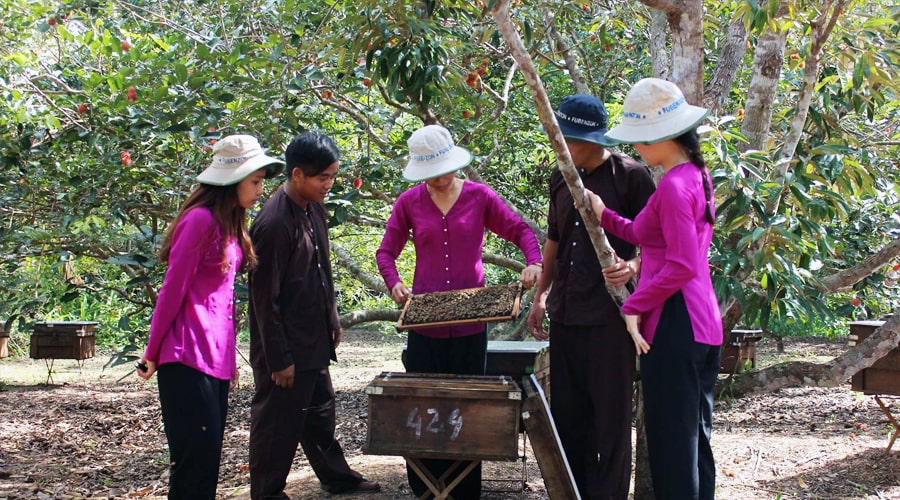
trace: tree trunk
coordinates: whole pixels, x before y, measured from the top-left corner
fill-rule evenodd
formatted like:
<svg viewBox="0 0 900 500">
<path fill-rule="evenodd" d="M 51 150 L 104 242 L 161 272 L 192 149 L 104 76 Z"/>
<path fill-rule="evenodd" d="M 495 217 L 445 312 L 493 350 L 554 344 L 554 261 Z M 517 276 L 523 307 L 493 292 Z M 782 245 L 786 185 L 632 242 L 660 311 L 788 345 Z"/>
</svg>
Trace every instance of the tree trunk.
<svg viewBox="0 0 900 500">
<path fill-rule="evenodd" d="M 729 26 L 715 70 L 705 88 L 703 106 L 709 108 L 712 115 L 720 115 L 725 105 L 730 99 L 731 92 L 737 72 L 746 51 L 748 36 L 744 21 L 744 16 L 733 20 Z"/>
<path fill-rule="evenodd" d="M 665 12 L 671 31 L 671 48 L 672 52 L 671 71 L 671 81 L 680 87 L 688 102 L 698 104 L 703 103 L 703 63 L 705 56 L 703 50 L 703 20 L 704 8 L 701 0 L 641 0 L 646 6 Z"/>
<path fill-rule="evenodd" d="M 883 324 L 863 341 L 828 363 L 820 364 L 805 362 L 790 362 L 726 379 L 717 384 L 717 394 L 725 397 L 738 398 L 751 395 L 771 392 L 782 388 L 810 386 L 819 387 L 832 387 L 845 383 L 851 376 L 875 363 L 900 345 L 900 308 Z"/>
<path fill-rule="evenodd" d="M 668 80 L 671 72 L 670 63 L 667 47 L 668 35 L 668 24 L 665 13 L 659 10 L 652 10 L 652 14 L 650 45 L 650 53 L 652 64 L 652 76 L 658 78 Z"/>
<path fill-rule="evenodd" d="M 747 98 L 744 104 L 745 112 L 741 126 L 741 132 L 748 137 L 747 143 L 741 143 L 737 145 L 738 151 L 757 150 L 766 150 L 776 92 L 781 73 L 781 68 L 784 61 L 784 49 L 788 30 L 778 30 L 773 32 L 769 27 L 765 32 L 759 36 L 754 56 L 753 70 L 747 94 Z"/>
</svg>

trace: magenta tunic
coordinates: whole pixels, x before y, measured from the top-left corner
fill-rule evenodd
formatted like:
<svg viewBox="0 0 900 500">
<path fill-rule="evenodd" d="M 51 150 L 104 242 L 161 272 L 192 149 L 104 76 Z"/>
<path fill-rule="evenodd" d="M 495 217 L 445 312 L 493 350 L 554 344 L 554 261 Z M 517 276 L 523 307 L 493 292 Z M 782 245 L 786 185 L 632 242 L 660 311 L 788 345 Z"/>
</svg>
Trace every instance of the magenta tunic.
<svg viewBox="0 0 900 500">
<path fill-rule="evenodd" d="M 380 272 L 389 291 L 401 280 L 395 263 L 409 239 L 413 238 L 416 260 L 412 293 L 417 294 L 480 287 L 485 286 L 482 258 L 485 228 L 516 245 L 524 253 L 527 265 L 541 262 L 540 247 L 531 228 L 505 204 L 495 192 L 485 185 L 465 180 L 458 199 L 445 216 L 429 197 L 426 184 L 422 183 L 402 193 L 396 201 L 380 246 L 376 253 L 376 259 Z M 483 324 L 442 327 L 415 330 L 420 334 L 435 338 L 461 337 L 484 331 Z"/>
<path fill-rule="evenodd" d="M 723 337 L 720 309 L 711 281 L 708 254 L 713 232 L 712 226 L 705 218 L 706 201 L 702 175 L 709 175 L 690 162 L 672 167 L 662 178 L 655 192 L 633 222 L 608 209 L 604 210 L 601 219 L 602 227 L 620 237 L 641 247 L 641 271 L 637 289 L 625 302 L 621 309 L 624 314 L 641 315 L 641 332 L 648 343 L 652 343 L 663 307 L 667 299 L 679 291 L 683 293 L 693 329 L 695 342 L 711 345 L 721 345 Z"/>
<path fill-rule="evenodd" d="M 174 230 L 168 262 L 168 267 L 152 318 L 145 358 L 160 365 L 167 363 L 180 363 L 213 377 L 230 381 L 236 370 L 236 357 L 234 314 L 234 280 L 242 260 L 242 252 L 236 238 L 232 237 L 223 243 L 220 230 L 210 209 L 198 206 L 185 213 Z M 228 264 L 227 272 L 222 270 L 222 247 L 224 243 Z"/>
</svg>

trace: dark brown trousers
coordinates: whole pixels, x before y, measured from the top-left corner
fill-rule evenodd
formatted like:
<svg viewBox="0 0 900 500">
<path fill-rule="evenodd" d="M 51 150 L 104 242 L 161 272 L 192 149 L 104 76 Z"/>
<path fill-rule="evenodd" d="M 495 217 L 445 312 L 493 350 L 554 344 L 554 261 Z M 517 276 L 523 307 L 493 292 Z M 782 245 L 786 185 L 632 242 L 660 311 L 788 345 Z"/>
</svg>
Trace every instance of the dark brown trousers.
<svg viewBox="0 0 900 500">
<path fill-rule="evenodd" d="M 631 444 L 633 388 L 636 359 L 634 345 L 623 323 L 610 326 L 573 326 L 550 322 L 550 354 L 551 410 L 561 442 L 581 496 L 585 499 L 626 499 L 629 491 L 632 449 Z"/>
<path fill-rule="evenodd" d="M 335 395 L 328 368 L 296 372 L 293 389 L 278 388 L 272 381 L 268 370 L 254 368 L 254 378 L 256 390 L 251 406 L 251 418 L 249 452 L 251 491 L 251 499 L 286 498 L 283 491 L 299 443 L 318 478 L 323 490 L 335 493 L 355 488 L 362 480 L 362 476 L 349 468 L 342 449 L 335 437 Z"/>
</svg>

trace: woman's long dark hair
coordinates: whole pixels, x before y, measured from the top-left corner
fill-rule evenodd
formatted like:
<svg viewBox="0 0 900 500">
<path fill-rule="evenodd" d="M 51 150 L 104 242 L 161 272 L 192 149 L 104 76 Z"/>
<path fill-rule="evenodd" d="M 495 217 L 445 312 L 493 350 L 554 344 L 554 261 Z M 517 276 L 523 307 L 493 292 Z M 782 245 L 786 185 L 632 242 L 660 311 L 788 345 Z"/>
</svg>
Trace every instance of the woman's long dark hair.
<svg viewBox="0 0 900 500">
<path fill-rule="evenodd" d="M 706 209 L 705 214 L 706 220 L 711 224 L 715 223 L 711 207 L 712 190 L 711 181 L 707 172 L 706 165 L 700 150 L 699 136 L 696 129 L 692 129 L 674 139 L 684 150 L 691 162 L 699 167 L 703 180 L 704 190 L 706 201 Z"/>
<path fill-rule="evenodd" d="M 223 243 L 221 247 L 222 257 L 221 263 L 223 272 L 227 271 L 229 266 L 225 251 L 226 246 L 224 242 L 228 237 L 236 237 L 241 247 L 243 256 L 240 271 L 250 269 L 255 265 L 257 260 L 249 235 L 246 222 L 246 210 L 238 203 L 237 184 L 218 186 L 200 184 L 187 198 L 181 206 L 175 219 L 165 231 L 160 251 L 160 259 L 168 263 L 174 231 L 184 215 L 188 210 L 198 207 L 206 207 L 210 209 L 221 231 Z M 213 233 L 211 227 L 207 237 L 212 239 Z M 202 238 L 197 246 L 202 245 Z"/>
</svg>

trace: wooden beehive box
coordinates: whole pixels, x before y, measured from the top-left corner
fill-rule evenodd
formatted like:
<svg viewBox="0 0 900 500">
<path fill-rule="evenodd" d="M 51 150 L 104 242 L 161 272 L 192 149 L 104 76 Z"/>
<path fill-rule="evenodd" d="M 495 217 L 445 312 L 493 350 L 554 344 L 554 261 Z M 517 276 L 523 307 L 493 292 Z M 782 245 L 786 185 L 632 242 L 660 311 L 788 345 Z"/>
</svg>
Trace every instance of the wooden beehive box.
<svg viewBox="0 0 900 500">
<path fill-rule="evenodd" d="M 734 373 L 749 369 L 755 368 L 756 342 L 762 338 L 762 330 L 742 330 L 736 329 L 731 331 L 731 337 L 730 342 L 723 344 L 721 351 L 720 364 L 720 373 Z"/>
<path fill-rule="evenodd" d="M 486 363 L 486 375 L 507 375 L 517 382 L 534 374 L 540 383 L 545 394 L 549 400 L 550 381 L 549 342 L 545 341 L 500 341 L 492 340 L 487 342 Z M 404 345 L 401 355 L 401 360 L 406 368 L 407 346 Z"/>
<path fill-rule="evenodd" d="M 96 322 L 62 321 L 64 322 L 54 322 L 36 323 L 32 330 L 30 345 L 30 357 L 34 359 L 69 359 L 82 360 L 93 357 L 95 353 L 95 344 Z"/>
<path fill-rule="evenodd" d="M 877 361 L 871 366 L 860 371 L 851 377 L 851 389 L 868 394 L 883 394 L 900 396 L 900 344 L 885 356 Z M 853 347 L 867 338 L 870 334 L 883 325 L 885 321 L 856 321 L 850 323 L 849 346 Z"/>
<path fill-rule="evenodd" d="M 518 459 L 518 438 L 522 395 L 519 385 L 508 376 L 470 376 L 384 372 L 374 379 L 366 388 L 368 399 L 368 436 L 364 452 L 368 454 L 454 459 L 513 460 Z"/>
<path fill-rule="evenodd" d="M 519 313 L 522 288 L 520 284 L 511 284 L 429 293 L 410 296 L 404 305 L 396 326 L 397 330 L 507 321 L 514 319 Z"/>
<path fill-rule="evenodd" d="M 534 373 L 549 401 L 550 387 L 549 341 L 488 341 L 487 352 L 486 375 L 508 375 L 518 382 Z"/>
<path fill-rule="evenodd" d="M 5 324 L 0 322 L 0 358 L 6 357 L 9 355 L 8 348 L 9 333 L 5 329 Z"/>
</svg>

